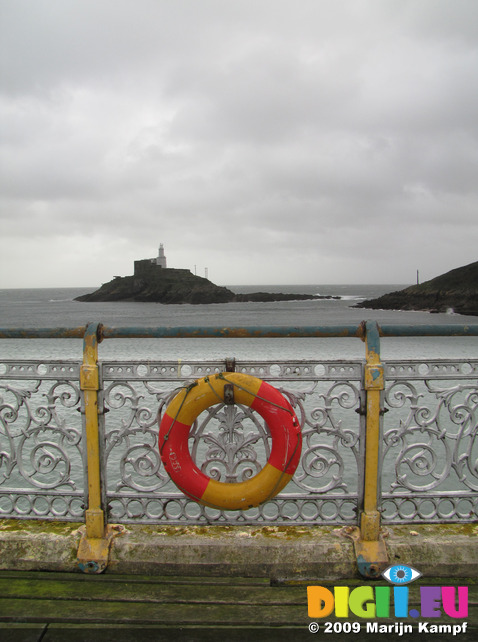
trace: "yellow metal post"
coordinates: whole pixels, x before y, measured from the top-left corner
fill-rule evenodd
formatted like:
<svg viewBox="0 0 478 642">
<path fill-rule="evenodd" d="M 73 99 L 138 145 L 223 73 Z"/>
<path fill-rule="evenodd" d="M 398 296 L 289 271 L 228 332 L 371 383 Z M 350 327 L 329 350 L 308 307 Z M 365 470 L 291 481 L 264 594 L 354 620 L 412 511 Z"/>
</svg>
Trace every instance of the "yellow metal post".
<svg viewBox="0 0 478 642">
<path fill-rule="evenodd" d="M 366 345 L 366 359 L 364 385 L 366 392 L 366 425 L 365 448 L 365 468 L 363 509 L 360 526 L 361 532 L 361 540 L 372 541 L 379 539 L 380 529 L 380 515 L 377 504 L 379 485 L 380 424 L 382 391 L 384 387 L 384 375 L 383 366 L 380 360 L 380 349 L 378 329 L 376 325 L 367 324 Z"/>
<path fill-rule="evenodd" d="M 104 537 L 105 519 L 101 499 L 101 488 L 98 402 L 99 379 L 98 356 L 98 325 L 87 325 L 84 340 L 83 363 L 80 370 L 80 387 L 84 394 L 84 406 L 87 460 L 88 480 L 88 508 L 85 514 L 86 534 L 88 538 L 100 538 Z"/>
<path fill-rule="evenodd" d="M 369 321 L 365 325 L 366 361 L 364 379 L 364 386 L 366 393 L 365 465 L 364 478 L 363 509 L 360 516 L 360 527 L 348 532 L 354 541 L 355 551 L 360 573 L 364 576 L 370 578 L 378 577 L 382 571 L 388 566 L 388 557 L 385 545 L 381 535 L 380 522 L 380 513 L 378 509 L 379 480 L 380 462 L 380 436 L 382 392 L 384 388 L 384 371 L 380 356 L 380 343 L 379 330 L 377 324 Z"/>
<path fill-rule="evenodd" d="M 108 562 L 109 550 L 112 538 L 119 530 L 114 527 L 106 527 L 102 498 L 98 393 L 100 387 L 98 361 L 98 345 L 101 329 L 100 324 L 88 324 L 84 335 L 83 352 L 83 363 L 80 369 L 80 388 L 83 392 L 84 406 L 84 424 L 86 443 L 87 475 L 88 491 L 88 507 L 85 513 L 85 524 L 79 546 L 78 553 L 78 564 L 81 570 L 88 573 L 100 573 L 105 569 Z"/>
</svg>

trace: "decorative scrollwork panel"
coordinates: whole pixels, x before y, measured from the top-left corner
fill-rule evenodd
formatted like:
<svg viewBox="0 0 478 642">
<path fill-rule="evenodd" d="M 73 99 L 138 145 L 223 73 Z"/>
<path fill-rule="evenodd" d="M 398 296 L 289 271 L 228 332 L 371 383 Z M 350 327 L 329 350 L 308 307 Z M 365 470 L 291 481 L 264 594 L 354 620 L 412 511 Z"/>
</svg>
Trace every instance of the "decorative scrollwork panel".
<svg viewBox="0 0 478 642">
<path fill-rule="evenodd" d="M 250 511 L 215 512 L 184 498 L 179 502 L 177 489 L 170 480 L 160 461 L 157 442 L 158 420 L 173 396 L 196 376 L 205 376 L 225 371 L 225 364 L 218 362 L 195 362 L 130 364 L 113 362 L 103 364 L 104 396 L 106 412 L 106 452 L 109 510 L 113 520 L 183 523 L 222 521 L 233 523 L 262 523 L 267 521 L 352 523 L 356 521 L 361 442 L 359 417 L 361 364 L 352 362 L 340 363 L 291 362 L 281 363 L 242 362 L 235 364 L 236 370 L 269 381 L 289 400 L 297 415 L 303 432 L 303 455 L 293 480 L 281 494 L 257 509 Z M 190 433 L 190 451 L 192 459 L 205 474 L 221 482 L 241 482 L 257 474 L 268 460 L 271 444 L 269 428 L 262 418 L 248 407 L 218 403 L 204 411 L 192 425 Z M 297 502 L 307 507 L 297 511 Z"/>
<path fill-rule="evenodd" d="M 393 497 L 413 495 L 409 502 L 415 502 L 415 509 L 407 512 L 412 520 L 452 521 L 458 517 L 462 519 L 476 519 L 475 508 L 468 512 L 462 512 L 458 509 L 447 512 L 438 507 L 447 502 L 453 503 L 458 493 L 470 491 L 470 496 L 478 492 L 478 380 L 470 378 L 477 370 L 474 364 L 467 362 L 434 361 L 429 363 L 409 364 L 388 364 L 388 375 L 397 377 L 389 381 L 384 396 L 386 412 L 384 423 L 383 458 L 383 476 L 382 487 L 389 507 Z M 403 518 L 402 503 L 397 502 L 397 512 L 388 513 Z M 437 499 L 436 509 L 431 508 L 432 496 Z M 428 506 L 426 510 L 421 507 L 418 497 Z"/>
<path fill-rule="evenodd" d="M 0 377 L 0 515 L 5 517 L 56 518 L 78 520 L 84 511 L 85 497 L 82 432 L 80 411 L 81 403 L 78 381 L 79 366 L 75 363 L 47 362 L 18 363 L 10 361 L 3 362 L 4 370 Z"/>
</svg>

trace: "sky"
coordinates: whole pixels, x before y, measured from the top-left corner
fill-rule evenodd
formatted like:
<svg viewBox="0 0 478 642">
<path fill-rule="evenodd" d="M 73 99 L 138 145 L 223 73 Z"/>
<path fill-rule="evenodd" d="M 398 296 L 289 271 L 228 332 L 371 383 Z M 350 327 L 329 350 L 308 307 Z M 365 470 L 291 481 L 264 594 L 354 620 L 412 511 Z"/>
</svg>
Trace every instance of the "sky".
<svg viewBox="0 0 478 642">
<path fill-rule="evenodd" d="M 163 242 L 169 267 L 188 268 L 220 285 L 258 284 L 415 283 L 417 269 L 423 281 L 478 259 L 478 2 L 474 0 L 0 0 L 0 288 L 97 286 L 116 276 L 133 274 L 133 260 L 156 256 Z"/>
</svg>

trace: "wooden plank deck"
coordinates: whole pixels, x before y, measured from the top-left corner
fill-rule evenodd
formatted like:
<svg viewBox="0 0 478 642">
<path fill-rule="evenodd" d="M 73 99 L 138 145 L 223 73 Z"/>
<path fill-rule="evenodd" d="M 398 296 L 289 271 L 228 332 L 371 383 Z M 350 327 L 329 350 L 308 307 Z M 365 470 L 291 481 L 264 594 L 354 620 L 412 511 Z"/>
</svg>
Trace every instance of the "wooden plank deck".
<svg viewBox="0 0 478 642">
<path fill-rule="evenodd" d="M 317 639 L 308 631 L 310 620 L 307 610 L 307 582 L 280 582 L 273 584 L 266 578 L 195 577 L 115 575 L 85 575 L 74 573 L 57 573 L 0 571 L 0 642 L 37 642 L 116 641 L 145 640 L 198 642 L 220 640 L 248 642 L 257 640 L 296 641 Z M 478 579 L 460 579 L 460 585 L 469 585 L 469 612 L 467 632 L 455 636 L 462 642 L 475 642 L 478 638 Z M 352 635 L 353 640 L 373 640 L 378 634 L 366 633 L 366 621 L 361 619 L 361 633 Z M 324 586 L 344 585 L 352 587 L 362 585 L 364 581 L 353 579 L 339 582 L 320 582 Z M 457 581 L 441 578 L 427 578 L 424 585 L 454 585 Z M 410 608 L 417 607 L 418 586 L 418 581 L 410 586 Z M 415 630 L 411 636 L 388 634 L 388 639 L 417 640 L 417 634 Z M 452 638 L 447 636 L 420 634 L 420 640 L 443 640 Z M 439 624 L 463 622 L 442 617 Z M 342 634 L 332 634 L 329 639 L 338 641 L 345 638 Z M 416 629 L 419 620 L 408 619 Z M 319 637 L 325 633 L 321 622 Z M 394 623 L 396 619 L 376 621 Z"/>
</svg>

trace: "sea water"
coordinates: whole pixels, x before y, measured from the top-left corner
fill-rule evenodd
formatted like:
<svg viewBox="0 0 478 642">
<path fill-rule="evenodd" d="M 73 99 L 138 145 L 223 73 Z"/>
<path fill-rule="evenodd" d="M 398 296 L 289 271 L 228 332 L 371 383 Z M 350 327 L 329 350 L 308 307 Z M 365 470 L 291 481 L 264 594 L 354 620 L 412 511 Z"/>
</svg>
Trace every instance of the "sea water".
<svg viewBox="0 0 478 642">
<path fill-rule="evenodd" d="M 0 290 L 0 328 L 45 328 L 82 326 L 89 322 L 99 322 L 112 327 L 188 327 L 300 326 L 356 324 L 369 319 L 385 324 L 421 325 L 426 324 L 478 324 L 478 317 L 453 314 L 434 314 L 416 311 L 370 310 L 353 307 L 360 301 L 377 297 L 385 293 L 402 289 L 405 285 L 327 285 L 229 286 L 234 292 L 292 292 L 341 297 L 338 299 L 316 299 L 303 301 L 223 303 L 202 305 L 131 302 L 77 302 L 74 298 L 96 288 L 9 289 Z M 121 339 L 104 341 L 100 347 L 100 358 L 110 360 L 135 359 L 162 360 L 211 359 L 231 357 L 258 360 L 364 358 L 364 344 L 357 338 L 305 338 L 239 339 L 214 338 L 210 339 Z M 478 339 L 473 337 L 408 337 L 381 339 L 382 358 L 397 359 L 420 358 L 478 358 Z M 23 340 L 0 340 L 0 358 L 81 359 L 82 341 L 72 339 L 41 339 Z"/>
</svg>

